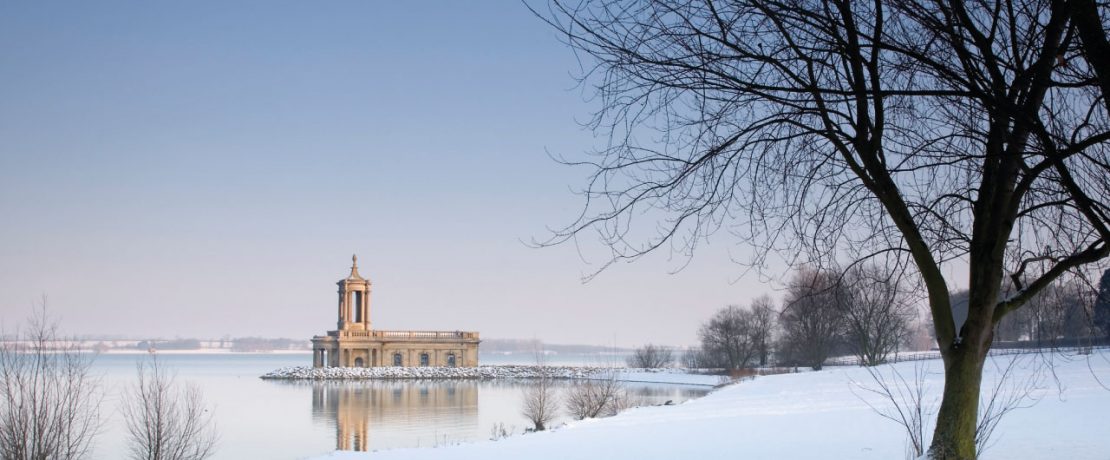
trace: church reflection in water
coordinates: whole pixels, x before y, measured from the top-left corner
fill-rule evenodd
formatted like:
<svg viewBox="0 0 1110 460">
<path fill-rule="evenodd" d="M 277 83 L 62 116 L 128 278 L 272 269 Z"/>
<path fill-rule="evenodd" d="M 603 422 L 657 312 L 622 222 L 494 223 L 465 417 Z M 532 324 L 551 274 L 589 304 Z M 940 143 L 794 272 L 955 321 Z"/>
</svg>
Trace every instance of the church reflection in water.
<svg viewBox="0 0 1110 460">
<path fill-rule="evenodd" d="M 428 381 L 395 380 L 391 381 L 319 382 L 313 383 L 312 402 L 313 417 L 318 423 L 334 424 L 336 432 L 336 449 L 360 451 L 425 444 L 427 446 L 462 440 L 476 431 L 478 420 L 478 384 L 471 381 Z"/>
</svg>

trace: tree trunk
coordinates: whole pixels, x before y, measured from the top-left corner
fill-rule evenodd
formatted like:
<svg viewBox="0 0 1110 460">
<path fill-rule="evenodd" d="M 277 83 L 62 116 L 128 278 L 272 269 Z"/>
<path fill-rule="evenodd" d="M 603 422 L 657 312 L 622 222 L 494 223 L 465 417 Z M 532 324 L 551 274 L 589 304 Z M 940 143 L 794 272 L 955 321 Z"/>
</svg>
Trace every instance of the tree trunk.
<svg viewBox="0 0 1110 460">
<path fill-rule="evenodd" d="M 993 338 L 993 307 L 996 303 L 1001 286 L 1001 264 L 985 264 L 976 266 L 972 264 L 966 319 L 950 343 L 940 345 L 945 371 L 945 383 L 932 442 L 929 452 L 932 460 L 975 460 L 977 456 L 976 435 L 983 366 Z"/>
<path fill-rule="evenodd" d="M 931 458 L 935 460 L 976 460 L 976 448 L 975 441 L 982 374 L 985 351 L 976 350 L 972 345 L 954 350 L 945 357 L 945 381 L 943 395 L 932 442 L 930 449 Z"/>
<path fill-rule="evenodd" d="M 976 436 L 983 367 L 993 339 L 994 315 L 1002 284 L 1001 247 L 988 247 L 977 252 L 982 256 L 977 261 L 973 250 L 966 317 L 962 325 L 951 323 L 957 334 L 946 343 L 938 340 L 945 368 L 945 383 L 933 437 L 929 452 L 931 460 L 975 460 L 977 456 Z"/>
<path fill-rule="evenodd" d="M 1110 43 L 1107 39 L 1105 29 L 1103 29 L 1098 7 L 1093 0 L 1073 0 L 1069 2 L 1072 21 L 1081 41 L 1083 52 L 1088 64 L 1095 73 L 1104 98 L 1104 102 L 1107 112 L 1110 113 Z"/>
</svg>

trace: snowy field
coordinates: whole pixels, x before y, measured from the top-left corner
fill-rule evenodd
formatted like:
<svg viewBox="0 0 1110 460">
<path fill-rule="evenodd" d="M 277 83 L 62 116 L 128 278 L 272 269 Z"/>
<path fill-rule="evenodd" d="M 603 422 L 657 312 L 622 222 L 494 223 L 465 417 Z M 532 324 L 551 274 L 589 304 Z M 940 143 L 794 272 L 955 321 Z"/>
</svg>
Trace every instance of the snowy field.
<svg viewBox="0 0 1110 460">
<path fill-rule="evenodd" d="M 879 416 L 859 398 L 866 397 L 881 410 L 887 405 L 860 387 L 876 385 L 865 369 L 854 367 L 837 367 L 815 372 L 766 376 L 724 387 L 707 396 L 675 406 L 635 408 L 611 418 L 575 422 L 547 432 L 519 435 L 506 439 L 436 448 L 388 450 L 371 453 L 335 452 L 318 459 L 489 459 L 565 460 L 570 459 L 791 459 L 906 459 L 906 438 L 900 426 Z M 1110 460 L 1110 391 L 1099 382 L 1110 383 L 1110 351 L 1103 350 L 1089 356 L 1061 355 L 1029 356 L 1014 370 L 1016 379 L 1029 379 L 1037 374 L 1033 361 L 1052 361 L 1054 371 L 1045 373 L 1035 394 L 1040 398 L 1032 407 L 1013 411 L 1002 420 L 983 459 L 1077 459 Z M 881 367 L 888 376 L 894 370 L 911 377 L 917 365 L 928 369 L 923 386 L 936 397 L 942 385 L 940 361 L 905 362 Z M 983 386 L 993 385 L 1001 372 L 988 363 Z M 998 357 L 1000 364 L 1008 363 L 1011 357 Z M 637 378 L 650 379 L 649 373 L 640 373 Z"/>
</svg>

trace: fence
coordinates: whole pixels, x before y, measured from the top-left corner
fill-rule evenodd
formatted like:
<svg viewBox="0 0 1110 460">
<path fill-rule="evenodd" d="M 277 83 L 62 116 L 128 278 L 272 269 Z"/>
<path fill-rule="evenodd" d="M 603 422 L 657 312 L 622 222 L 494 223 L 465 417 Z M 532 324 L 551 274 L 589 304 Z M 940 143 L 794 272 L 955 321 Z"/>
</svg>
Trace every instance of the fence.
<svg viewBox="0 0 1110 460">
<path fill-rule="evenodd" d="M 1095 349 L 1101 349 L 1110 348 L 1110 337 L 1080 337 L 1074 338 L 1032 341 L 995 342 L 987 354 L 991 356 L 1000 356 L 1031 353 L 1037 353 L 1048 351 L 1081 354 L 1088 354 Z M 936 359 L 941 359 L 940 350 L 923 351 L 901 352 L 894 353 L 886 362 L 890 363 Z M 852 356 L 837 356 L 825 361 L 824 366 L 856 366 L 861 365 L 860 357 Z"/>
</svg>

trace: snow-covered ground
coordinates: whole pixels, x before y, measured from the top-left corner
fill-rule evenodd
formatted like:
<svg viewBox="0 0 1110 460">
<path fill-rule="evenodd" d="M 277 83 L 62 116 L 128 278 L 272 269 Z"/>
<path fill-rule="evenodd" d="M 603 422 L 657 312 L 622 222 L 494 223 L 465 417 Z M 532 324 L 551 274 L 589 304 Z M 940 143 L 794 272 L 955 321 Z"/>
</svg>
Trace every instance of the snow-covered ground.
<svg viewBox="0 0 1110 460">
<path fill-rule="evenodd" d="M 719 389 L 705 397 L 675 406 L 643 407 L 630 410 L 615 417 L 576 422 L 551 431 L 517 436 L 501 440 L 434 448 L 389 450 L 371 453 L 337 452 L 319 458 L 333 460 L 372 459 L 531 459 L 663 459 L 692 458 L 700 460 L 734 458 L 771 459 L 906 459 L 906 438 L 900 426 L 880 417 L 859 398 L 865 397 L 880 410 L 888 405 L 860 387 L 875 385 L 865 368 L 842 367 L 813 372 L 760 377 Z M 982 455 L 982 459 L 1110 459 L 1110 391 L 1098 381 L 1110 383 L 1110 351 L 1103 350 L 1089 356 L 1050 356 L 1055 371 L 1045 375 L 1034 406 L 1009 413 L 1002 421 L 993 437 L 993 446 Z M 942 385 L 940 361 L 904 362 L 880 368 L 889 376 L 892 369 L 911 377 L 917 365 L 928 368 L 924 385 L 931 395 L 938 396 Z M 1017 378 L 1026 378 L 1034 373 L 1031 357 L 1014 371 Z M 985 386 L 990 386 L 1001 372 L 990 364 L 985 374 Z M 672 378 L 665 372 L 658 377 Z"/>
</svg>

